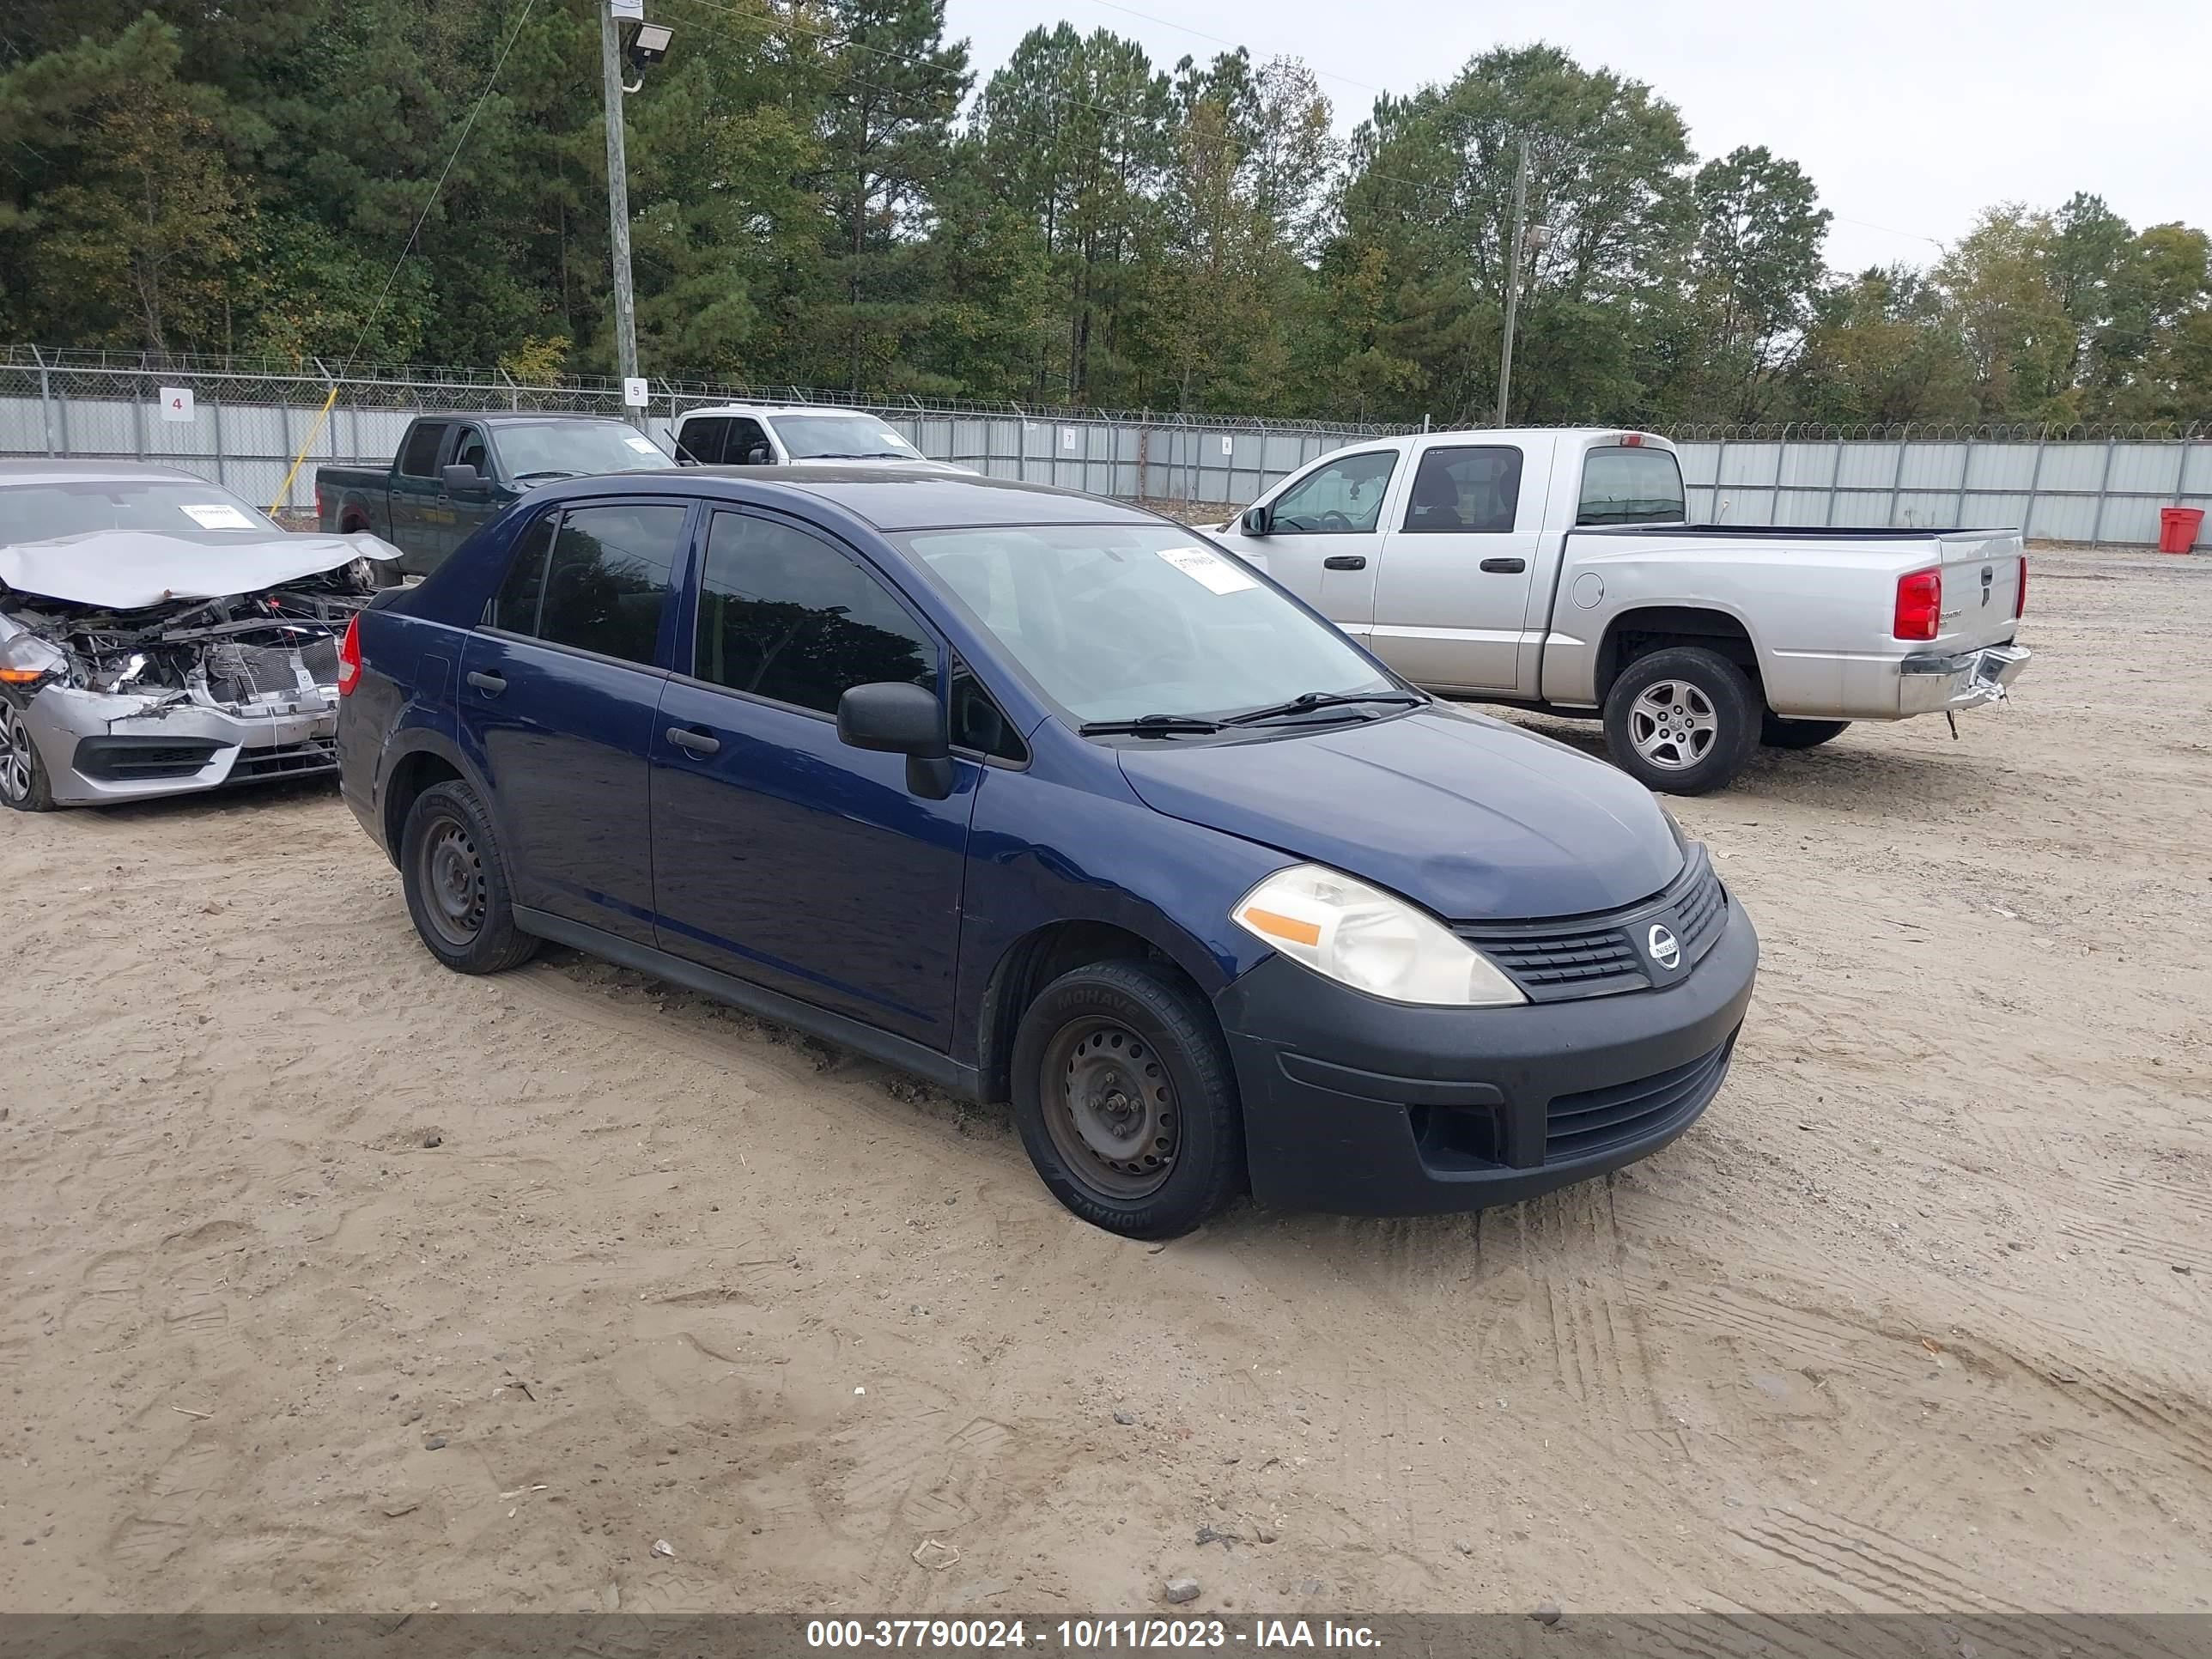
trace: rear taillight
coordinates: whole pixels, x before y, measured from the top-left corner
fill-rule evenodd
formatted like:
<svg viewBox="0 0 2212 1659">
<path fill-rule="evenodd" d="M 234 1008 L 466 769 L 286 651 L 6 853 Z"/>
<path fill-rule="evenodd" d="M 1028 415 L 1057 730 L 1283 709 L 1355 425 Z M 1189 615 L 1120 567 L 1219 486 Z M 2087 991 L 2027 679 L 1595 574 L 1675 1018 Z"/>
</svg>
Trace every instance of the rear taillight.
<svg viewBox="0 0 2212 1659">
<path fill-rule="evenodd" d="M 2028 564 L 2024 554 L 2020 562 L 2014 616 L 2016 621 L 2024 617 L 2025 607 L 2028 582 Z"/>
<path fill-rule="evenodd" d="M 359 618 L 357 614 L 349 620 L 339 649 L 337 680 L 337 689 L 341 696 L 350 694 L 357 684 L 362 670 L 362 661 L 358 639 Z"/>
<path fill-rule="evenodd" d="M 1902 574 L 1897 580 L 1893 631 L 1895 638 L 1910 641 L 1934 641 L 1939 635 L 1942 598 L 1942 578 L 1940 570 L 1925 570 Z"/>
</svg>

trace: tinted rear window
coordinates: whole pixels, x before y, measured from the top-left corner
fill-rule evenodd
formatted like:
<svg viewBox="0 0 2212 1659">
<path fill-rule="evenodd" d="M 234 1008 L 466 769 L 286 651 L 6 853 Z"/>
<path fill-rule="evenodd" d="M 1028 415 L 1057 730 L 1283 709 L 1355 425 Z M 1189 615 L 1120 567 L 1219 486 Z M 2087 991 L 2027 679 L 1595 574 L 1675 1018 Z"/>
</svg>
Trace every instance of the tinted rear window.
<svg viewBox="0 0 2212 1659">
<path fill-rule="evenodd" d="M 617 505 L 579 507 L 564 514 L 553 544 L 537 634 L 550 641 L 647 665 L 655 660 L 660 623 L 690 508 L 679 504 Z"/>
<path fill-rule="evenodd" d="M 532 635 L 536 632 L 547 556 L 558 516 L 557 511 L 543 515 L 526 529 L 517 542 L 507 574 L 492 602 L 487 618 L 489 625 L 518 634 Z"/>
<path fill-rule="evenodd" d="M 1408 532 L 1506 533 L 1514 529 L 1522 470 L 1522 451 L 1511 446 L 1470 446 L 1432 448 L 1423 456 L 1415 476 L 1404 527 Z"/>
<path fill-rule="evenodd" d="M 447 425 L 442 422 L 422 422 L 410 430 L 400 461 L 399 471 L 405 476 L 428 478 L 436 476 L 437 455 Z"/>
<path fill-rule="evenodd" d="M 1584 526 L 1683 521 L 1686 518 L 1684 489 L 1676 458 L 1671 451 L 1648 447 L 1592 448 L 1586 456 L 1577 522 Z"/>
</svg>

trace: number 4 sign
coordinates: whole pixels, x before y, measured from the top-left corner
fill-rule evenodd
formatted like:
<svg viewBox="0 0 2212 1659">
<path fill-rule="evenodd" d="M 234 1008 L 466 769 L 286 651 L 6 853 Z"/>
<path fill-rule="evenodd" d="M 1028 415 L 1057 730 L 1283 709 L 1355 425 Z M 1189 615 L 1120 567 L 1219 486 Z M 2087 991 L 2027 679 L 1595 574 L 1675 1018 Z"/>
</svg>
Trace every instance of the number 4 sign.
<svg viewBox="0 0 2212 1659">
<path fill-rule="evenodd" d="M 194 393 L 190 388 L 165 386 L 159 389 L 161 417 L 166 422 L 191 423 L 194 419 Z"/>
</svg>

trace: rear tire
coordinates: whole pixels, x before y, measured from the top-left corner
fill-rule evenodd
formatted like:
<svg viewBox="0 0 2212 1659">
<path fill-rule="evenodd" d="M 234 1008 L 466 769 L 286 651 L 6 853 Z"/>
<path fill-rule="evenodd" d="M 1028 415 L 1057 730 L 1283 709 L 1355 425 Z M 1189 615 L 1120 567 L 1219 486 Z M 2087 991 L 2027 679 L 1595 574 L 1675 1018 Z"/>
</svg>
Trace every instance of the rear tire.
<svg viewBox="0 0 2212 1659">
<path fill-rule="evenodd" d="M 1790 719 L 1767 713 L 1763 716 L 1759 741 L 1763 746 L 1784 750 L 1807 750 L 1828 742 L 1849 727 L 1850 720 L 1819 720 Z"/>
<path fill-rule="evenodd" d="M 1096 1226 L 1134 1239 L 1165 1239 L 1189 1233 L 1223 1207 L 1243 1183 L 1245 1169 L 1240 1101 L 1230 1056 L 1210 1010 L 1189 988 L 1143 963 L 1113 961 L 1079 968 L 1054 981 L 1033 1000 L 1017 1029 L 1012 1062 L 1014 1116 L 1025 1147 L 1043 1182 L 1069 1211 Z"/>
<path fill-rule="evenodd" d="M 501 972 L 520 965 L 535 952 L 540 941 L 515 927 L 504 863 L 488 812 L 473 788 L 461 781 L 447 781 L 426 788 L 411 805 L 402 832 L 400 865 L 408 908 L 423 944 L 445 966 L 457 972 L 477 975 Z"/>
<path fill-rule="evenodd" d="M 41 757 L 26 725 L 21 711 L 14 701 L 0 697 L 0 801 L 14 810 L 28 812 L 46 811 L 52 809 L 51 784 Z"/>
<path fill-rule="evenodd" d="M 1741 667 L 1717 653 L 1702 647 L 1667 647 L 1632 660 L 1616 678 L 1606 698 L 1603 715 L 1609 753 L 1617 766 L 1656 792 L 1680 795 L 1699 795 L 1723 788 L 1744 765 L 1759 738 L 1762 704 Z"/>
</svg>

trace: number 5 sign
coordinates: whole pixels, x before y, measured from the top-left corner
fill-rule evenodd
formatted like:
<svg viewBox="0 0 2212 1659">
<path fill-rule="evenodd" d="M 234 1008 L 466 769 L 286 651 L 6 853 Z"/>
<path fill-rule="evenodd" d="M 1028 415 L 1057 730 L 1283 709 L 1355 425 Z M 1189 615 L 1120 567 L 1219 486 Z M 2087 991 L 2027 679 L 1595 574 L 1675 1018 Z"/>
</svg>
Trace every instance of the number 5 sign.
<svg viewBox="0 0 2212 1659">
<path fill-rule="evenodd" d="M 161 417 L 166 422 L 191 423 L 194 419 L 194 393 L 190 388 L 163 386 L 159 391 Z"/>
</svg>

